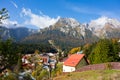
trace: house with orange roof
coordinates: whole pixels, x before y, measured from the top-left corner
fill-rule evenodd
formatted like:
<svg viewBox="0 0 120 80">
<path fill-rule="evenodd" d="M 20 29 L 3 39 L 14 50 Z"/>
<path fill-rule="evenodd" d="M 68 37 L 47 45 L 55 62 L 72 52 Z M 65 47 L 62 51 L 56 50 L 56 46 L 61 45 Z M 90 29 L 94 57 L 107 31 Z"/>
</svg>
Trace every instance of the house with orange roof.
<svg viewBox="0 0 120 80">
<path fill-rule="evenodd" d="M 74 54 L 70 56 L 69 56 L 67 60 L 65 62 L 64 60 L 63 67 L 63 72 L 71 72 L 75 71 L 81 67 L 89 64 L 86 58 L 85 59 L 85 54 Z"/>
</svg>

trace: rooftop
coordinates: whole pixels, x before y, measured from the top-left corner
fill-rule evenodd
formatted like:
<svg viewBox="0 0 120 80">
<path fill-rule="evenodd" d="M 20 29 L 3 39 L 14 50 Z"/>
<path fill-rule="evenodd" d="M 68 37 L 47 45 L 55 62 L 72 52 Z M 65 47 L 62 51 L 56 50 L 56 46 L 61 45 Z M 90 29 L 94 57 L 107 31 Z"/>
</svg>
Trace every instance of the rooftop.
<svg viewBox="0 0 120 80">
<path fill-rule="evenodd" d="M 75 67 L 79 62 L 85 55 L 83 54 L 74 54 L 70 56 L 64 63 L 64 65 L 69 66 Z"/>
</svg>

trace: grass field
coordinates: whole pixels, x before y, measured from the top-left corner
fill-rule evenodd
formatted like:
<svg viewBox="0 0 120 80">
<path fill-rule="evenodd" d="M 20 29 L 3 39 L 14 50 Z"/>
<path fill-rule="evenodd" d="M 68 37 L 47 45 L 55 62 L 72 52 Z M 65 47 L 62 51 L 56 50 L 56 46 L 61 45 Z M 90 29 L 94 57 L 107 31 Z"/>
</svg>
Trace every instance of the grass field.
<svg viewBox="0 0 120 80">
<path fill-rule="evenodd" d="M 56 77 L 52 80 L 120 80 L 120 70 L 94 70 L 96 71 L 91 71 L 79 72 L 67 73 L 69 74 L 62 75 L 58 77 Z"/>
</svg>

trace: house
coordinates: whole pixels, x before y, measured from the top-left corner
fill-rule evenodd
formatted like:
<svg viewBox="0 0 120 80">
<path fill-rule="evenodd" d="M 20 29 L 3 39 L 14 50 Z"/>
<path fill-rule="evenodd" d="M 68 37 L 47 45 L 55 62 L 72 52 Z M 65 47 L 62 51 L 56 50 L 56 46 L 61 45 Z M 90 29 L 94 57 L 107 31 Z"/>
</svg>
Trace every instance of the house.
<svg viewBox="0 0 120 80">
<path fill-rule="evenodd" d="M 119 58 L 120 56 L 120 51 L 118 54 Z"/>
<path fill-rule="evenodd" d="M 32 55 L 33 54 L 27 54 L 23 56 L 22 59 L 22 67 L 25 68 L 33 69 L 35 65 L 35 64 L 30 61 L 30 59 Z"/>
<path fill-rule="evenodd" d="M 29 56 L 30 58 L 30 55 L 26 55 L 22 57 L 22 63 L 26 63 L 24 64 L 30 63 L 28 59 Z"/>
<path fill-rule="evenodd" d="M 88 65 L 88 62 L 85 57 L 85 54 L 74 54 L 70 56 L 69 56 L 67 60 L 63 63 L 63 72 L 72 72 L 78 69 L 83 66 Z"/>
<path fill-rule="evenodd" d="M 36 62 L 38 65 L 42 65 L 44 69 L 45 68 L 49 68 L 50 66 L 51 69 L 55 69 L 56 67 L 57 62 L 56 58 L 56 54 L 50 53 L 45 53 L 41 54 L 27 54 L 22 57 L 22 66 L 25 68 L 34 69 L 35 65 Z"/>
<path fill-rule="evenodd" d="M 49 66 L 53 69 L 55 69 L 57 61 L 56 59 L 56 55 L 52 53 L 46 53 L 46 56 L 42 56 L 43 62 L 43 63 L 45 66 Z"/>
<path fill-rule="evenodd" d="M 120 39 L 119 38 L 118 43 L 120 43 Z"/>
</svg>

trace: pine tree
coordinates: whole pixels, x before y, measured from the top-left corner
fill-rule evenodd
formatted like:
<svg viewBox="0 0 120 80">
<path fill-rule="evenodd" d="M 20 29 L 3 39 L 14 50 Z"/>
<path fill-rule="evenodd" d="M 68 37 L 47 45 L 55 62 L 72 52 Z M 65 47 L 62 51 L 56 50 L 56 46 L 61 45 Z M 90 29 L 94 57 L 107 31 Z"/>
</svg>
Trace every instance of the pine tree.
<svg viewBox="0 0 120 80">
<path fill-rule="evenodd" d="M 14 47 L 11 40 L 8 40 L 4 42 L 2 41 L 0 41 L 0 58 L 1 56 L 0 63 L 0 74 L 4 69 L 9 68 L 10 69 L 13 65 L 17 63 L 18 57 L 18 56 L 17 52 L 18 54 L 17 49 L 15 46 Z M 1 66 L 2 66 L 2 67 L 1 68 Z"/>
<path fill-rule="evenodd" d="M 0 11 L 0 24 L 2 24 L 2 20 L 4 20 L 8 18 L 9 18 L 8 12 L 9 11 L 5 9 L 7 8 L 2 8 Z"/>
<path fill-rule="evenodd" d="M 108 54 L 110 53 L 109 44 L 109 40 L 103 39 L 105 40 L 100 40 L 97 44 L 95 48 L 92 52 L 90 56 L 89 57 L 91 63 L 94 64 L 98 63 L 102 63 L 110 61 L 109 55 Z M 92 58 L 93 58 L 93 59 L 92 60 Z"/>
<path fill-rule="evenodd" d="M 111 52 L 110 56 L 112 56 L 111 61 L 120 61 L 120 59 L 118 55 L 118 54 L 120 51 L 119 43 L 117 42 L 118 40 L 114 41 L 113 43 L 113 40 L 111 44 L 112 48 L 111 46 Z"/>
</svg>

